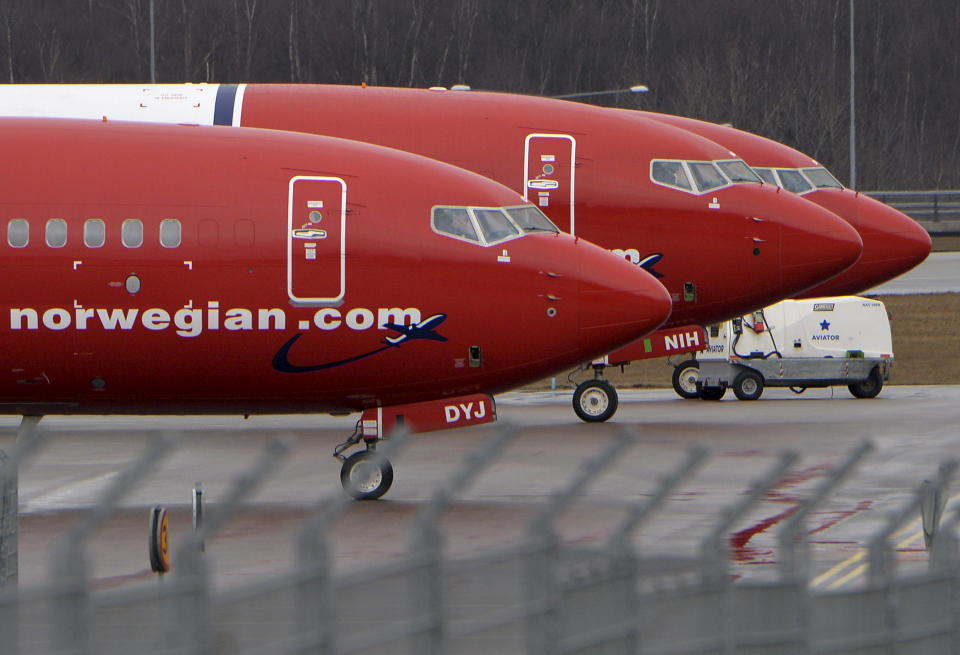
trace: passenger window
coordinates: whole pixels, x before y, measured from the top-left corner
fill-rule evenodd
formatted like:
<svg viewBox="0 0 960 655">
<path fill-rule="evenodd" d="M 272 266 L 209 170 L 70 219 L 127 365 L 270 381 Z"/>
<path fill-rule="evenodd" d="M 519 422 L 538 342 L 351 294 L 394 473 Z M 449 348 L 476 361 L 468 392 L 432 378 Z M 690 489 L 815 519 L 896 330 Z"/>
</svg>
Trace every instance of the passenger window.
<svg viewBox="0 0 960 655">
<path fill-rule="evenodd" d="M 700 191 L 703 192 L 727 185 L 727 181 L 716 167 L 710 162 L 688 162 L 690 169 Z"/>
<path fill-rule="evenodd" d="M 432 215 L 432 224 L 435 231 L 475 242 L 480 242 L 476 230 L 466 208 L 460 207 L 434 207 Z"/>
<path fill-rule="evenodd" d="M 673 161 L 653 161 L 651 168 L 651 180 L 667 186 L 675 187 L 691 191 L 692 186 L 681 162 Z"/>
<path fill-rule="evenodd" d="M 13 219 L 8 222 L 7 233 L 8 243 L 11 247 L 20 248 L 27 246 L 29 242 L 29 222 L 25 219 Z"/>
<path fill-rule="evenodd" d="M 736 160 L 732 161 L 726 161 L 718 162 L 718 166 L 731 182 L 736 184 L 739 183 L 753 182 L 758 183 L 762 181 L 755 172 L 742 160 Z"/>
<path fill-rule="evenodd" d="M 519 226 L 524 232 L 530 232 L 545 231 L 557 233 L 559 230 L 539 209 L 531 205 L 525 206 L 506 208 L 508 214 Z"/>
<path fill-rule="evenodd" d="M 160 242 L 163 247 L 168 248 L 175 248 L 180 246 L 182 236 L 181 224 L 179 220 L 175 219 L 163 219 L 160 224 Z"/>
<path fill-rule="evenodd" d="M 781 169 L 777 171 L 785 189 L 794 193 L 801 193 L 809 191 L 813 188 L 810 183 L 806 180 L 800 172 L 796 170 Z"/>
<path fill-rule="evenodd" d="M 98 219 L 89 219 L 84 222 L 83 237 L 85 246 L 92 248 L 98 248 L 104 246 L 106 233 L 104 220 Z"/>
<path fill-rule="evenodd" d="M 503 212 L 497 209 L 475 209 L 474 212 L 482 232 L 487 243 L 493 243 L 519 235 L 519 231 L 507 217 Z"/>
<path fill-rule="evenodd" d="M 128 219 L 123 221 L 122 225 L 121 238 L 123 245 L 128 248 L 139 248 L 143 243 L 143 225 L 141 221 L 136 219 Z"/>
<path fill-rule="evenodd" d="M 67 239 L 67 225 L 65 219 L 49 219 L 46 224 L 45 239 L 47 246 L 54 248 L 60 248 L 66 245 Z"/>
<path fill-rule="evenodd" d="M 771 184 L 775 186 L 779 186 L 773 173 L 772 169 L 762 168 L 754 168 L 753 170 L 757 173 L 764 182 Z"/>
<path fill-rule="evenodd" d="M 803 169 L 803 172 L 807 179 L 817 188 L 835 188 L 842 189 L 843 185 L 826 169 L 822 167 L 818 168 L 811 168 Z"/>
</svg>

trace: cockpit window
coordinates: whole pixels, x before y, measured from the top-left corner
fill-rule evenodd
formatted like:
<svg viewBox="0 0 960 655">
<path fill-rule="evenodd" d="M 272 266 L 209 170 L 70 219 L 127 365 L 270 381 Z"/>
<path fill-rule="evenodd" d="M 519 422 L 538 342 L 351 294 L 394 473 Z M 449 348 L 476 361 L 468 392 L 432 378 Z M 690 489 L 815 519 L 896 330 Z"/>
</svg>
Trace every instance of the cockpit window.
<svg viewBox="0 0 960 655">
<path fill-rule="evenodd" d="M 540 210 L 533 206 L 523 206 L 506 208 L 506 212 L 521 229 L 526 233 L 541 231 L 545 231 L 557 233 L 559 230 Z"/>
<path fill-rule="evenodd" d="M 727 185 L 727 181 L 717 167 L 711 162 L 688 162 L 690 169 L 700 191 L 703 192 Z"/>
<path fill-rule="evenodd" d="M 555 225 L 535 207 L 531 205 L 512 207 L 465 207 L 443 206 L 434 207 L 432 211 L 431 225 L 435 232 L 458 239 L 485 246 L 521 237 L 530 232 L 542 231 L 559 232 Z"/>
<path fill-rule="evenodd" d="M 651 180 L 658 184 L 697 194 L 702 194 L 712 190 L 736 184 L 750 182 L 756 183 L 761 181 L 742 160 L 703 161 L 651 160 Z"/>
<path fill-rule="evenodd" d="M 775 186 L 779 186 L 777 181 L 772 170 L 767 168 L 755 168 L 753 169 L 764 182 L 771 184 Z"/>
<path fill-rule="evenodd" d="M 798 170 L 782 169 L 778 169 L 778 173 L 784 189 L 798 194 L 810 191 L 813 187 Z"/>
<path fill-rule="evenodd" d="M 725 175 L 735 184 L 752 182 L 753 183 L 761 183 L 760 177 L 742 160 L 725 161 L 717 162 L 717 164 Z"/>
<path fill-rule="evenodd" d="M 480 242 L 475 226 L 466 207 L 436 207 L 433 209 L 432 222 L 433 228 L 438 232 L 474 242 Z"/>
<path fill-rule="evenodd" d="M 655 161 L 651 162 L 651 179 L 656 183 L 689 191 L 693 190 L 684 166 L 682 162 L 678 161 Z"/>
<path fill-rule="evenodd" d="M 489 244 L 501 241 L 521 234 L 518 229 L 506 215 L 499 209 L 473 209 L 474 213 L 476 217 L 485 241 Z"/>
<path fill-rule="evenodd" d="M 813 186 L 817 188 L 838 188 L 842 189 L 844 187 L 826 168 L 821 167 L 817 168 L 810 168 L 802 169 L 803 173 Z"/>
</svg>

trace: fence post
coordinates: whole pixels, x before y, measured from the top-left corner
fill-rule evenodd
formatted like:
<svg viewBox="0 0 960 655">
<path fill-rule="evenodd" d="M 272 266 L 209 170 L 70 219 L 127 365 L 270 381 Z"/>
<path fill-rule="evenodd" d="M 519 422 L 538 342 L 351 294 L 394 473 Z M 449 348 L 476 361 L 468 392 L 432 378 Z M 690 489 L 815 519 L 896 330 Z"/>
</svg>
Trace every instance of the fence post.
<svg viewBox="0 0 960 655">
<path fill-rule="evenodd" d="M 868 566 L 868 578 L 870 587 L 874 589 L 883 589 L 885 610 L 886 615 L 884 623 L 886 639 L 885 645 L 889 648 L 893 649 L 899 638 L 899 619 L 896 589 L 893 583 L 893 575 L 895 564 L 895 558 L 890 548 L 889 540 L 901 525 L 916 515 L 920 510 L 925 497 L 932 492 L 939 492 L 947 483 L 957 467 L 957 460 L 949 460 L 940 466 L 933 488 L 927 483 L 923 483 L 918 487 L 910 501 L 890 517 L 886 525 L 872 537 L 869 545 Z"/>
<path fill-rule="evenodd" d="M 928 484 L 921 484 L 909 502 L 889 518 L 886 525 L 871 538 L 869 545 L 869 558 L 868 577 L 872 585 L 882 585 L 888 583 L 893 567 L 893 558 L 889 550 L 889 540 L 897 529 L 906 521 L 911 519 L 920 511 L 924 498 L 931 493 L 935 493 L 943 488 L 950 480 L 958 465 L 957 460 L 949 460 L 940 466 L 933 487 Z"/>
<path fill-rule="evenodd" d="M 151 440 L 144 452 L 130 465 L 125 468 L 101 496 L 92 509 L 55 544 L 51 552 L 51 576 L 50 591 L 53 595 L 53 644 L 56 653 L 82 655 L 91 652 L 89 634 L 91 619 L 89 609 L 88 566 L 85 552 L 86 544 L 91 535 L 105 523 L 115 511 L 122 499 L 131 492 L 147 473 L 172 448 L 173 439 L 164 435 Z"/>
<path fill-rule="evenodd" d="M 18 493 L 20 463 L 40 446 L 41 440 L 36 430 L 42 416 L 23 416 L 18 430 L 14 449 L 9 456 L 0 449 L 0 588 L 7 586 L 15 587 L 18 583 L 19 556 L 18 547 L 19 532 Z"/>
<path fill-rule="evenodd" d="M 41 416 L 24 416 L 21 420 L 13 450 L 9 456 L 0 450 L 0 633 L 6 653 L 16 655 L 19 651 L 19 616 L 18 595 L 19 573 L 19 526 L 18 473 L 20 464 L 39 448 L 43 441 L 43 436 L 36 430 Z"/>
<path fill-rule="evenodd" d="M 18 463 L 12 462 L 10 457 L 0 449 L 0 590 L 6 586 L 16 587 L 18 583 L 19 528 L 18 499 Z"/>
<path fill-rule="evenodd" d="M 724 580 L 727 576 L 729 555 L 728 534 L 734 524 L 742 518 L 748 510 L 761 500 L 763 495 L 778 482 L 797 459 L 797 454 L 792 451 L 786 451 L 780 455 L 777 461 L 765 475 L 753 482 L 748 490 L 740 500 L 723 511 L 718 522 L 701 544 L 701 556 L 704 578 L 715 582 Z"/>
<path fill-rule="evenodd" d="M 801 502 L 796 512 L 785 520 L 778 534 L 781 552 L 779 569 L 782 582 L 803 583 L 808 577 L 809 553 L 809 542 L 801 536 L 806 518 L 850 475 L 856 466 L 874 448 L 870 442 L 864 441 L 851 451 L 845 460 L 827 476 L 810 496 Z"/>
<path fill-rule="evenodd" d="M 803 534 L 806 519 L 852 472 L 860 462 L 873 448 L 871 442 L 863 441 L 851 451 L 844 461 L 827 475 L 809 497 L 803 500 L 794 514 L 787 518 L 778 534 L 780 549 L 780 562 L 779 569 L 781 582 L 799 590 L 798 638 L 802 645 L 802 652 L 810 652 L 811 597 L 809 583 L 809 542 Z"/>
<path fill-rule="evenodd" d="M 634 438 L 626 429 L 620 428 L 611 443 L 598 454 L 582 462 L 579 470 L 565 486 L 551 496 L 543 507 L 528 523 L 528 539 L 532 548 L 527 565 L 528 606 L 531 610 L 526 623 L 527 655 L 552 655 L 558 652 L 560 643 L 559 616 L 560 591 L 557 584 L 559 557 L 559 540 L 555 528 L 555 521 L 595 477 L 617 460 L 614 456 L 636 443 Z"/>
<path fill-rule="evenodd" d="M 423 558 L 424 566 L 420 581 L 421 593 L 418 599 L 429 615 L 429 627 L 425 638 L 415 650 L 425 655 L 440 655 L 444 652 L 445 632 L 442 576 L 443 538 L 439 528 L 440 517 L 457 493 L 473 482 L 496 458 L 509 441 L 517 434 L 513 426 L 503 425 L 479 447 L 468 454 L 450 478 L 432 494 L 431 499 L 418 510 L 412 522 L 412 536 L 410 552 L 414 557 Z"/>
<path fill-rule="evenodd" d="M 666 501 L 678 486 L 697 470 L 707 457 L 707 450 L 699 446 L 693 446 L 687 450 L 685 458 L 675 470 L 661 477 L 653 494 L 648 500 L 632 504 L 626 517 L 616 529 L 606 543 L 606 550 L 624 564 L 624 574 L 629 576 L 630 592 L 627 599 L 628 607 L 624 609 L 626 616 L 632 618 L 632 627 L 627 638 L 628 642 L 626 652 L 631 653 L 638 652 L 642 637 L 643 626 L 639 622 L 640 608 L 638 558 L 630 542 L 630 536 L 644 524 Z"/>
<path fill-rule="evenodd" d="M 607 547 L 627 550 L 630 537 L 662 505 L 678 486 L 698 469 L 708 456 L 708 450 L 699 446 L 693 446 L 687 450 L 685 458 L 675 470 L 661 477 L 652 496 L 644 501 L 635 503 L 630 508 L 626 517 L 618 526 L 607 542 Z"/>
<path fill-rule="evenodd" d="M 722 615 L 722 653 L 734 653 L 733 635 L 731 633 L 731 612 L 729 595 L 728 564 L 729 554 L 728 535 L 734 524 L 740 520 L 750 508 L 759 502 L 767 491 L 781 480 L 786 472 L 799 457 L 792 451 L 786 451 L 780 455 L 777 461 L 766 474 L 754 482 L 740 500 L 724 510 L 718 523 L 701 544 L 701 576 L 705 588 L 718 588 L 722 593 L 721 609 Z"/>
<path fill-rule="evenodd" d="M 298 629 L 301 652 L 334 652 L 335 632 L 333 622 L 333 588 L 330 558 L 330 528 L 353 500 L 346 492 L 339 492 L 323 503 L 320 509 L 305 522 L 297 537 L 297 547 L 298 567 L 303 574 L 298 597 Z M 410 431 L 402 426 L 397 426 L 377 450 L 386 459 L 394 457 L 409 441 Z"/>
<path fill-rule="evenodd" d="M 174 634 L 175 651 L 182 654 L 206 655 L 215 651 L 214 635 L 210 623 L 208 570 L 203 554 L 202 545 L 222 528 L 236 513 L 243 503 L 275 469 L 291 448 L 287 441 L 274 440 L 268 443 L 260 457 L 250 469 L 235 478 L 224 499 L 219 505 L 204 514 L 204 520 L 198 532 L 191 532 L 177 552 L 174 571 L 177 597 L 176 601 L 177 629 Z"/>
<path fill-rule="evenodd" d="M 952 626 L 951 633 L 951 653 L 960 653 L 960 541 L 957 537 L 956 532 L 957 525 L 960 520 L 960 510 L 955 510 L 949 519 L 945 521 L 939 530 L 934 534 L 930 550 L 930 558 L 929 562 L 930 570 L 935 575 L 950 577 L 950 597 Z"/>
</svg>

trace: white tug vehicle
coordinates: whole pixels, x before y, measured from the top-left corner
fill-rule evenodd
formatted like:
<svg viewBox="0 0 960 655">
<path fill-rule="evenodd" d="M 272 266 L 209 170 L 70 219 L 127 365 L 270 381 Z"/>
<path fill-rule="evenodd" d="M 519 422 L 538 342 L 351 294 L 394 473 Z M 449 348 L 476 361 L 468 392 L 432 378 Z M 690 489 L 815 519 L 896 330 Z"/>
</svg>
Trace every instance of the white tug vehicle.
<svg viewBox="0 0 960 655">
<path fill-rule="evenodd" d="M 788 387 L 800 394 L 807 388 L 846 385 L 856 398 L 874 398 L 888 378 L 894 360 L 888 315 L 882 302 L 865 297 L 845 296 L 839 297 L 783 301 L 748 315 L 707 327 L 707 348 L 675 367 L 673 378 L 674 389 L 681 397 L 719 400 L 730 386 L 740 400 L 757 400 L 765 387 Z"/>
</svg>

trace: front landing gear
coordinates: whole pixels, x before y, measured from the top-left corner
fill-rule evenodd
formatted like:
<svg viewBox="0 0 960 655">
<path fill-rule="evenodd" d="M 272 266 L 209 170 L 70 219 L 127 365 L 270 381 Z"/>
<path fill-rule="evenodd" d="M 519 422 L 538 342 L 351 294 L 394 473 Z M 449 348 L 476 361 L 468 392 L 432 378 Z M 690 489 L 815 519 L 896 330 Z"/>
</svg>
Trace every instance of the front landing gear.
<svg viewBox="0 0 960 655">
<path fill-rule="evenodd" d="M 614 386 L 604 379 L 598 377 L 579 384 L 574 393 L 572 402 L 574 411 L 580 419 L 586 422 L 603 422 L 612 417 L 618 408 L 618 396 Z"/>
<path fill-rule="evenodd" d="M 353 435 L 335 448 L 334 456 L 342 461 L 340 476 L 342 486 L 347 493 L 359 500 L 372 500 L 380 498 L 390 489 L 393 481 L 393 468 L 388 459 L 376 451 L 376 445 L 380 438 L 364 436 L 360 420 Z M 352 446 L 363 440 L 366 449 L 344 457 L 343 452 Z"/>
<path fill-rule="evenodd" d="M 340 476 L 342 485 L 347 492 L 355 498 L 361 500 L 373 500 L 379 498 L 389 490 L 393 480 L 393 468 L 389 461 L 374 450 L 364 450 L 352 454 L 343 461 Z"/>
</svg>

